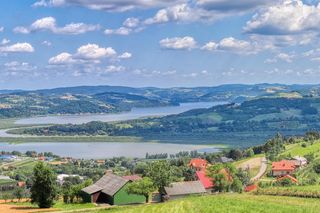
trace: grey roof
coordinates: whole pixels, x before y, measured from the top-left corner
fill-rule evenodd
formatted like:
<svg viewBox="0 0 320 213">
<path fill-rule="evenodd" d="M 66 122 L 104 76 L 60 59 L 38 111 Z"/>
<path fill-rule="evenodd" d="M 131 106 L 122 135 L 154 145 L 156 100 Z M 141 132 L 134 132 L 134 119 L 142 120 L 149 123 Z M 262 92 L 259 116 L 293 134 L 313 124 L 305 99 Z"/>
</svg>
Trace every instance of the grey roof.
<svg viewBox="0 0 320 213">
<path fill-rule="evenodd" d="M 220 161 L 223 163 L 233 162 L 233 159 L 232 158 L 228 158 L 223 156 L 224 157 L 220 157 Z"/>
<path fill-rule="evenodd" d="M 186 182 L 178 182 L 170 184 L 170 186 L 165 188 L 166 193 L 170 196 L 176 195 L 180 195 L 197 194 L 206 193 L 206 191 L 204 187 L 200 181 L 190 181 Z"/>
<path fill-rule="evenodd" d="M 81 190 L 89 194 L 95 193 L 96 192 L 101 191 L 106 194 L 112 196 L 124 186 L 129 180 L 127 180 L 121 177 L 111 174 L 106 174 L 94 184 L 83 189 Z"/>
</svg>

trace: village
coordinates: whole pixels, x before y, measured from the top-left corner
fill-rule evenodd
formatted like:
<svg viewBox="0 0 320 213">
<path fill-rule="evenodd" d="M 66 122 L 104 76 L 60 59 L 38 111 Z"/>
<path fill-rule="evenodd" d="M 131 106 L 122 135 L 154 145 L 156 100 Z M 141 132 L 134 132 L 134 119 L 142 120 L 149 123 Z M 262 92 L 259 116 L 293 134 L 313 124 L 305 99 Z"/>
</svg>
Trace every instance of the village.
<svg viewBox="0 0 320 213">
<path fill-rule="evenodd" d="M 288 139 L 276 137 L 270 140 L 264 145 L 260 147 L 254 147 L 243 150 L 230 150 L 219 153 L 211 154 L 193 152 L 189 153 L 178 153 L 170 158 L 162 159 L 165 155 L 153 155 L 161 159 L 131 159 L 122 158 L 87 160 L 56 156 L 51 153 L 41 153 L 29 152 L 24 154 L 20 153 L 1 153 L 0 158 L 0 167 L 1 171 L 0 182 L 0 195 L 4 203 L 11 202 L 20 202 L 20 200 L 28 200 L 32 183 L 28 177 L 32 177 L 32 169 L 38 162 L 42 162 L 50 167 L 56 174 L 55 183 L 61 187 L 60 195 L 64 205 L 87 203 L 92 203 L 93 206 L 107 208 L 117 206 L 143 204 L 147 203 L 151 204 L 183 199 L 192 196 L 213 196 L 219 194 L 230 193 L 271 194 L 277 192 L 283 187 L 289 189 L 296 187 L 308 185 L 317 185 L 319 180 L 301 176 L 303 172 L 311 168 L 316 171 L 317 159 L 320 153 L 310 148 L 319 146 L 318 139 L 307 140 L 308 135 L 303 138 L 296 138 L 294 143 Z M 277 156 L 273 161 L 274 151 L 259 152 L 267 147 L 272 143 L 276 147 L 277 142 L 288 148 L 280 148 L 277 152 Z M 305 154 L 291 157 L 294 153 Z M 313 196 L 319 196 L 315 192 Z"/>
</svg>

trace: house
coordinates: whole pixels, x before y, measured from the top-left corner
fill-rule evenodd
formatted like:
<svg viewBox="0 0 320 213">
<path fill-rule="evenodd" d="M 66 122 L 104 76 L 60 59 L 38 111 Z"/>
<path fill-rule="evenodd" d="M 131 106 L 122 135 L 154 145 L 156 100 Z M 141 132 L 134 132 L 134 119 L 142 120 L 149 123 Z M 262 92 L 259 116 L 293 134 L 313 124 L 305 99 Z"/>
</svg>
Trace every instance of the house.
<svg viewBox="0 0 320 213">
<path fill-rule="evenodd" d="M 169 185 L 171 186 L 165 187 L 165 191 L 166 193 L 169 197 L 169 199 L 175 199 L 183 197 L 189 195 L 202 194 L 206 193 L 206 190 L 200 181 L 190 181 L 186 182 L 176 182 Z"/>
<path fill-rule="evenodd" d="M 207 176 L 206 177 L 205 171 L 196 171 L 196 174 L 197 178 L 202 184 L 208 193 L 210 193 L 212 190 L 214 186 L 213 181 L 213 179 Z"/>
<path fill-rule="evenodd" d="M 288 179 L 293 183 L 297 184 L 298 182 L 298 180 L 290 175 L 285 175 L 281 177 L 280 177 L 275 181 L 278 181 L 276 182 L 281 181 L 285 179 Z"/>
<path fill-rule="evenodd" d="M 301 156 L 296 156 L 294 157 L 293 158 L 294 162 L 295 160 L 295 166 L 298 167 L 302 167 L 306 165 L 307 165 L 308 162 L 307 159 Z"/>
<path fill-rule="evenodd" d="M 223 156 L 219 158 L 219 162 L 224 163 L 230 163 L 234 161 L 232 158 L 228 158 Z"/>
<path fill-rule="evenodd" d="M 96 203 L 107 203 L 111 205 L 123 205 L 139 203 L 145 203 L 145 197 L 141 195 L 132 194 L 128 194 L 126 190 L 128 185 L 131 181 L 119 176 L 109 173 L 105 175 L 95 183 L 81 190 L 88 196 L 91 202 Z"/>
<path fill-rule="evenodd" d="M 84 180 L 82 179 L 84 178 L 78 175 L 72 175 L 64 174 L 61 174 L 57 175 L 57 181 L 61 186 L 64 182 L 65 177 L 66 178 L 73 177 L 79 177 L 80 180 Z"/>
<path fill-rule="evenodd" d="M 294 172 L 296 168 L 295 163 L 294 161 L 282 160 L 278 162 L 272 162 L 272 175 L 275 176 L 283 176 L 288 174 L 292 174 Z"/>
<path fill-rule="evenodd" d="M 197 171 L 201 171 L 205 170 L 206 166 L 207 168 L 208 162 L 204 159 L 198 158 L 194 158 L 190 160 L 189 167 L 195 169 Z"/>
<path fill-rule="evenodd" d="M 247 192 L 256 191 L 258 187 L 256 186 L 258 185 L 253 184 L 251 185 L 249 185 L 245 187 L 244 191 Z"/>
</svg>

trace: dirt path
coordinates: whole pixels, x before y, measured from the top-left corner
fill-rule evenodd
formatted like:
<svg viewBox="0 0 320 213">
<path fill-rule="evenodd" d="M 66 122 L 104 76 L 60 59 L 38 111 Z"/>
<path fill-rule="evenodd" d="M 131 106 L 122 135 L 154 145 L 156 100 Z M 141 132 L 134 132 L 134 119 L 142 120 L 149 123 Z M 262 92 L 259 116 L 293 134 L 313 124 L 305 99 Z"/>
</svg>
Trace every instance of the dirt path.
<svg viewBox="0 0 320 213">
<path fill-rule="evenodd" d="M 251 181 L 255 181 L 259 179 L 263 176 L 267 169 L 267 161 L 265 157 L 256 157 L 258 158 L 253 158 L 246 161 L 236 166 L 237 168 L 248 169 L 260 168 L 258 173 L 252 178 L 251 177 Z"/>
<path fill-rule="evenodd" d="M 259 172 L 255 177 L 251 178 L 251 181 L 256 181 L 260 179 L 265 173 L 267 169 L 267 160 L 264 156 L 261 160 L 261 164 Z"/>
</svg>

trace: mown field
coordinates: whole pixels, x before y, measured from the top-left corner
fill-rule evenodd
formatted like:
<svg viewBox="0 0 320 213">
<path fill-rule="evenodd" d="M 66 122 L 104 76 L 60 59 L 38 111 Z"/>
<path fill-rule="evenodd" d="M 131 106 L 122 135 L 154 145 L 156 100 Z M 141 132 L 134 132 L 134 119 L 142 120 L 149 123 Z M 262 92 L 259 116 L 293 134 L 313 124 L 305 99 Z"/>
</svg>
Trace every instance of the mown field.
<svg viewBox="0 0 320 213">
<path fill-rule="evenodd" d="M 137 206 L 123 207 L 119 207 L 103 210 L 93 211 L 96 213 L 111 213 L 115 212 L 138 213 L 212 213 L 259 213 L 314 213 L 319 212 L 320 207 L 320 203 L 318 199 L 311 199 L 287 197 L 267 196 L 260 196 L 248 194 L 225 194 L 223 195 L 202 196 L 196 197 L 191 197 L 170 201 L 166 203 Z"/>
</svg>

